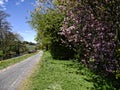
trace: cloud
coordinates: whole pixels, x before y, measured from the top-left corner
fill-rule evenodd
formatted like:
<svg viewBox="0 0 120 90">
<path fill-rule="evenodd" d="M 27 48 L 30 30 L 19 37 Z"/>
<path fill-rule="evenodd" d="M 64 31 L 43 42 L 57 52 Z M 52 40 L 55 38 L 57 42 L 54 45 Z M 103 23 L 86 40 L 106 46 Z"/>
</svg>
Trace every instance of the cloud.
<svg viewBox="0 0 120 90">
<path fill-rule="evenodd" d="M 8 2 L 8 0 L 5 0 L 5 2 Z"/>
<path fill-rule="evenodd" d="M 17 4 L 14 5 L 18 5 L 17 6 L 24 2 L 26 0 L 21 0 L 15 3 Z"/>
<path fill-rule="evenodd" d="M 27 30 L 24 32 L 29 33 L 33 32 L 31 31 L 33 30 Z"/>
<path fill-rule="evenodd" d="M 21 2 L 24 2 L 24 0 L 21 0 Z"/>
<path fill-rule="evenodd" d="M 7 0 L 0 0 L 0 8 L 1 6 L 2 10 L 6 10 L 6 6 L 4 5 L 9 1 Z"/>
<path fill-rule="evenodd" d="M 3 10 L 6 10 L 7 9 L 6 6 L 2 6 Z"/>
<path fill-rule="evenodd" d="M 17 1 L 15 5 L 20 5 L 19 1 L 18 3 Z"/>
<path fill-rule="evenodd" d="M 39 0 L 35 0 L 35 1 L 30 3 L 30 5 L 34 6 L 35 7 L 39 6 L 40 5 Z"/>
<path fill-rule="evenodd" d="M 2 6 L 7 2 L 9 1 L 7 0 L 0 0 L 0 6 Z"/>
<path fill-rule="evenodd" d="M 4 1 L 2 0 L 0 0 L 0 6 L 3 6 L 4 5 Z"/>
</svg>

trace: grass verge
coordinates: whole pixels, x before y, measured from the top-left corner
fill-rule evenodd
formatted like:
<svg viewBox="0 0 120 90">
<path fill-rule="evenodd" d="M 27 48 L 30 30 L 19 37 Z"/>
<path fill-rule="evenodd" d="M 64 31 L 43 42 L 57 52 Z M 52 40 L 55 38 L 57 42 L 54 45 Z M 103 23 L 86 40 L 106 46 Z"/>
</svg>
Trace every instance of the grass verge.
<svg viewBox="0 0 120 90">
<path fill-rule="evenodd" d="M 18 57 L 5 60 L 0 61 L 0 70 L 5 68 L 9 66 L 19 62 L 25 59 L 26 59 L 31 56 L 36 54 L 37 53 L 32 53 L 30 54 L 26 54 L 22 56 Z"/>
<path fill-rule="evenodd" d="M 87 68 L 77 62 L 61 60 L 56 60 L 52 59 L 52 58 L 49 52 L 45 52 L 42 58 L 42 63 L 39 63 L 37 66 L 37 67 L 32 74 L 32 75 L 25 80 L 20 88 L 20 90 L 118 90 L 113 87 L 112 87 L 111 83 L 107 82 L 105 79 L 98 75 L 92 72 Z"/>
</svg>

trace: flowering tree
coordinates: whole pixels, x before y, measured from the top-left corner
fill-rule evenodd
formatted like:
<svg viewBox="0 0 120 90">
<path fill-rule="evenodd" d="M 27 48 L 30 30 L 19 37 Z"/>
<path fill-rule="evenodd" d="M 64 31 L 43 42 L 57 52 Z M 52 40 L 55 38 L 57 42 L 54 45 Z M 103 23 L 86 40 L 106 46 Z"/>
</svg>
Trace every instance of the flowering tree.
<svg viewBox="0 0 120 90">
<path fill-rule="evenodd" d="M 78 47 L 80 47 L 80 50 L 84 51 L 83 54 L 80 54 L 82 58 L 82 62 L 86 65 L 88 66 L 92 66 L 92 68 L 96 68 L 99 70 L 108 72 L 113 73 L 120 72 L 119 65 L 120 65 L 119 60 L 116 56 L 116 52 L 118 44 L 119 39 L 118 38 L 120 26 L 120 20 L 119 15 L 120 17 L 120 12 L 117 10 L 120 10 L 120 4 L 119 6 L 120 1 L 118 0 L 91 0 L 93 1 L 87 0 L 75 0 L 77 1 L 71 0 L 56 0 L 58 7 L 66 16 L 64 19 L 64 21 L 63 25 L 61 29 L 61 33 L 59 33 L 68 39 L 66 40 L 63 39 L 63 43 L 67 43 L 67 45 L 76 47 L 76 51 L 78 51 Z"/>
</svg>

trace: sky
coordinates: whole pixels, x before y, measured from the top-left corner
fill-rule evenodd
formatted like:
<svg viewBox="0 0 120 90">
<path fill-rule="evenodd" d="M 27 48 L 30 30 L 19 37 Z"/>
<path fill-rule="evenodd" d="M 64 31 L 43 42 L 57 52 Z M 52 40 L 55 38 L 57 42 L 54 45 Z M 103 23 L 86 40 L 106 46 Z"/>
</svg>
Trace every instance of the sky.
<svg viewBox="0 0 120 90">
<path fill-rule="evenodd" d="M 30 11 L 33 11 L 35 7 L 37 0 L 0 0 L 0 10 L 4 10 L 6 13 L 10 15 L 11 16 L 7 18 L 8 22 L 10 22 L 11 26 L 12 26 L 12 30 L 14 33 L 18 33 L 19 34 L 23 37 L 25 41 L 34 42 L 35 42 L 34 37 L 35 39 L 36 34 L 35 30 L 32 30 L 32 27 L 27 23 L 28 19 L 26 19 L 30 17 Z"/>
</svg>

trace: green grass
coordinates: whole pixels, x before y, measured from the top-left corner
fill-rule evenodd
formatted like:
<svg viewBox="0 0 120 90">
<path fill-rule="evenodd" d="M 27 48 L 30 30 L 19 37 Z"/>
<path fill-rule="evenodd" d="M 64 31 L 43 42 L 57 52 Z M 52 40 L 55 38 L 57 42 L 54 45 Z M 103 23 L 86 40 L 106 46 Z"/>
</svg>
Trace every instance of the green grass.
<svg viewBox="0 0 120 90">
<path fill-rule="evenodd" d="M 61 60 L 56 60 L 52 59 L 52 58 L 49 52 L 45 52 L 42 58 L 42 61 L 39 65 L 38 63 L 37 69 L 35 69 L 31 76 L 26 79 L 28 80 L 25 80 L 20 88 L 20 90 L 118 90 L 114 88 L 113 88 L 111 84 L 112 83 L 107 82 L 105 79 L 98 75 L 92 72 L 87 68 L 77 62 Z"/>
<path fill-rule="evenodd" d="M 19 62 L 35 54 L 36 53 L 31 53 L 33 54 L 28 54 L 18 57 L 5 60 L 0 61 L 0 70 L 5 68 L 9 66 Z"/>
</svg>

